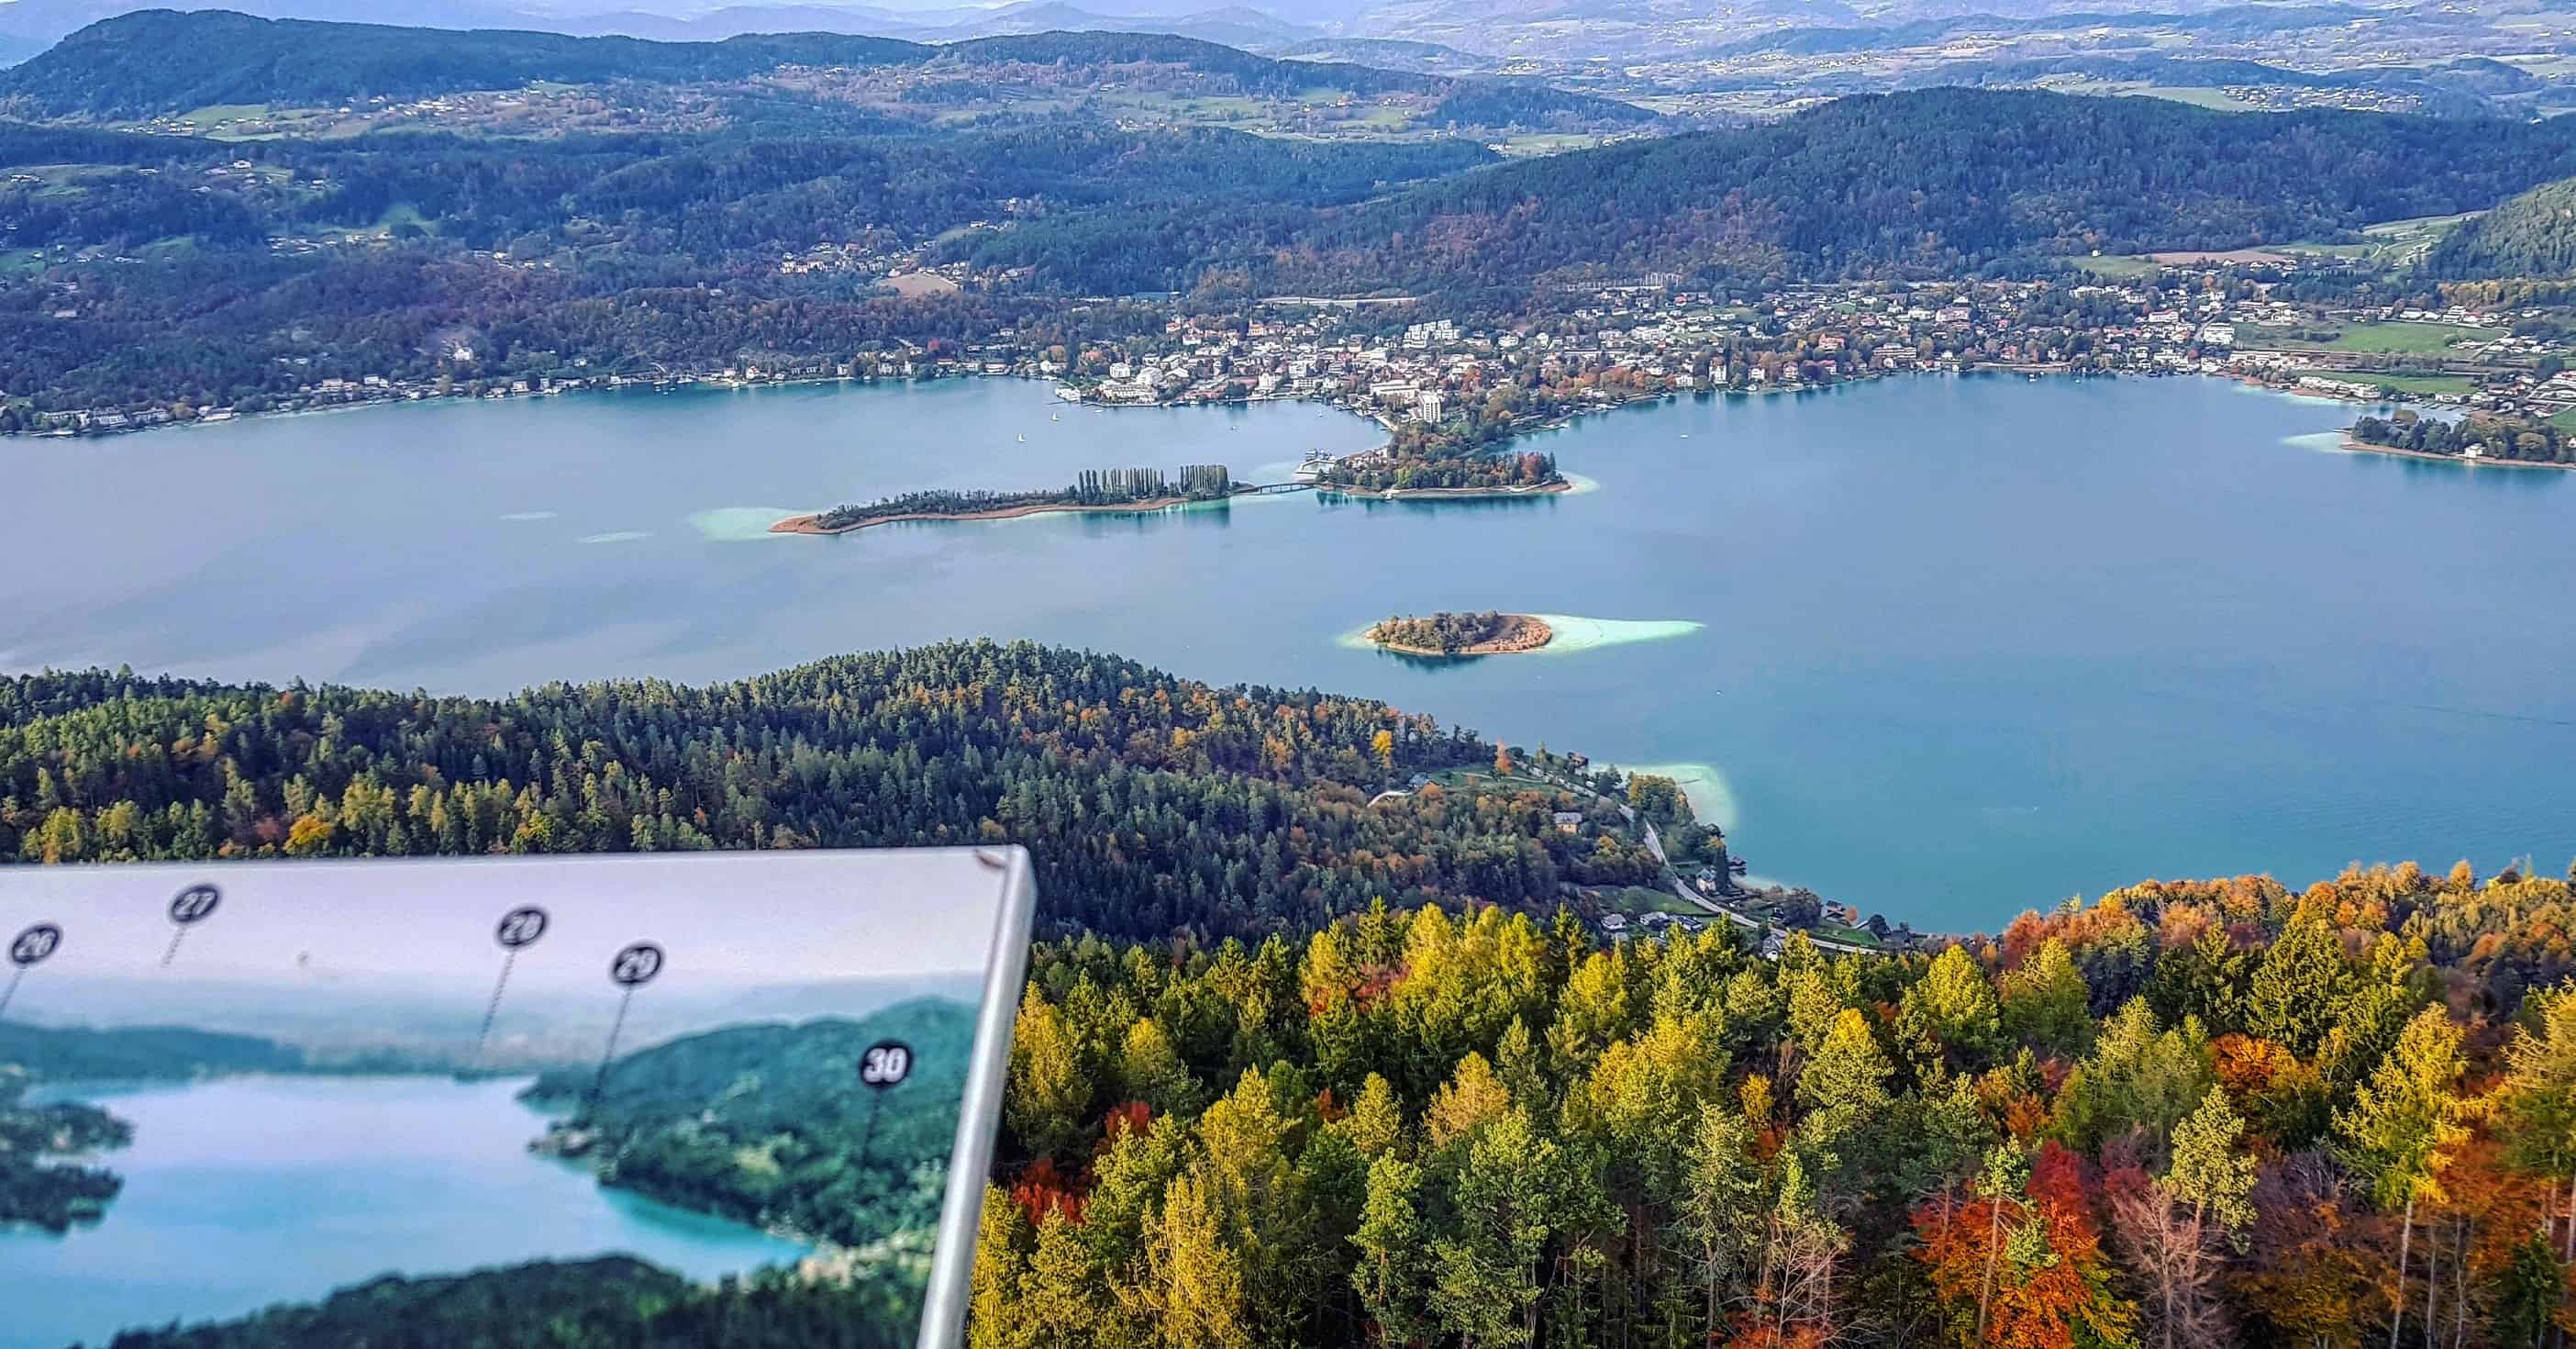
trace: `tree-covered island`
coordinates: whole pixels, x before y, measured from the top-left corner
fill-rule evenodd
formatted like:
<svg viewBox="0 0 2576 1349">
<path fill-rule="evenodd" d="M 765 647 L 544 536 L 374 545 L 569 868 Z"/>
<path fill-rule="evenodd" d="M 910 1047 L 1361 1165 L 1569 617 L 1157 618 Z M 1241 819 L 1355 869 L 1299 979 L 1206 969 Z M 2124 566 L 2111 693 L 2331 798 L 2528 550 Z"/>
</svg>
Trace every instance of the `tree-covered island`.
<svg viewBox="0 0 2576 1349">
<path fill-rule="evenodd" d="M 2347 437 L 2347 447 L 2372 452 L 2562 468 L 2576 467 L 2576 440 L 2553 422 L 2474 414 L 2451 421 L 2422 416 L 2412 410 L 2398 409 L 2390 417 L 2364 416 L 2358 419 Z"/>
<path fill-rule="evenodd" d="M 123 1187 L 123 1179 L 107 1169 L 65 1161 L 130 1144 L 132 1127 L 95 1106 L 70 1102 L 30 1104 L 23 1101 L 28 1080 L 21 1072 L 0 1073 L 0 1228 L 27 1223 L 56 1233 L 67 1231 L 74 1223 L 97 1220 Z"/>
<path fill-rule="evenodd" d="M 1235 483 L 1225 465 L 1185 465 L 1173 477 L 1156 468 L 1086 470 L 1067 488 L 1013 492 L 934 490 L 910 492 L 864 504 L 844 504 L 823 512 L 791 516 L 770 526 L 773 533 L 838 534 L 897 521 L 986 520 L 1062 511 L 1143 512 L 1201 501 L 1222 500 L 1250 487 Z"/>
<path fill-rule="evenodd" d="M 1569 491 L 1573 485 L 1558 469 L 1553 455 L 1543 453 L 1493 454 L 1431 449 L 1411 453 L 1397 445 L 1337 461 L 1317 477 L 1318 490 L 1353 495 L 1399 496 L 1519 496 Z"/>
<path fill-rule="evenodd" d="M 1367 629 L 1365 639 L 1379 647 L 1408 654 L 1434 656 L 1469 656 L 1526 652 L 1543 648 L 1554 638 L 1552 627 L 1535 615 L 1494 612 L 1458 613 L 1443 611 L 1426 617 L 1396 616 L 1381 621 Z"/>
</svg>

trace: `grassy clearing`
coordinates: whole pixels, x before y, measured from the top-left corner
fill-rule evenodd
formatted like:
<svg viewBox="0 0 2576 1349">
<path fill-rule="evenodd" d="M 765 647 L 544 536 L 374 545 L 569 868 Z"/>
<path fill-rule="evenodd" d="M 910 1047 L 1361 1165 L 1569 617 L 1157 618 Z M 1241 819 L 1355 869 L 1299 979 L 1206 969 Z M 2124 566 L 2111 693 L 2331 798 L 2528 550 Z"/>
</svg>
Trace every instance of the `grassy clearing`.
<svg viewBox="0 0 2576 1349">
<path fill-rule="evenodd" d="M 1879 939 L 1873 934 L 1864 929 L 1827 922 L 1820 922 L 1812 929 L 1813 935 L 1852 944 L 1873 947 L 1880 945 Z"/>
<path fill-rule="evenodd" d="M 1605 912 L 1624 912 L 1632 915 L 1658 912 L 1680 916 L 1711 917 L 1707 910 L 1684 900 L 1668 890 L 1637 886 L 1587 891 Z"/>
<path fill-rule="evenodd" d="M 207 105 L 190 111 L 175 119 L 181 125 L 199 128 L 208 128 L 236 121 L 264 119 L 271 114 L 271 106 L 265 103 Z"/>
<path fill-rule="evenodd" d="M 2417 261 L 2448 233 L 2484 212 L 2475 211 L 2450 215 L 2413 218 L 2376 223 L 2362 228 L 2362 242 L 2338 243 L 2303 241 L 2280 246 L 2283 252 L 2320 256 L 2372 259 L 2393 265 L 2403 265 Z"/>
<path fill-rule="evenodd" d="M 2161 270 L 2160 265 L 2148 258 L 2122 255 L 2068 257 L 2062 260 L 2089 274 L 2111 280 L 2130 280 L 2151 276 Z"/>
<path fill-rule="evenodd" d="M 1432 781 L 1446 790 L 1464 790 L 1473 792 L 1524 791 L 1553 795 L 1565 790 L 1555 784 L 1515 773 L 1508 776 L 1498 776 L 1488 769 L 1452 768 L 1430 774 Z"/>
<path fill-rule="evenodd" d="M 2566 432 L 2576 433 L 2576 408 L 2571 408 L 2553 415 L 2548 419 L 2551 424 Z"/>
<path fill-rule="evenodd" d="M 1499 144 L 1501 152 L 1512 157 L 1532 157 L 1588 148 L 1598 143 L 1598 138 L 1592 135 L 1579 133 L 1526 133 L 1511 136 Z"/>
<path fill-rule="evenodd" d="M 2454 343 L 2491 341 L 2502 335 L 2499 331 L 2451 324 L 2411 322 L 2384 322 L 2350 325 L 2328 342 L 2291 337 L 2273 330 L 2248 328 L 2239 330 L 2240 346 L 2281 350 L 2326 350 L 2374 354 L 2445 355 Z"/>
<path fill-rule="evenodd" d="M 2130 91 L 2138 95 L 2160 98 L 2214 110 L 2235 112 L 2253 110 L 2257 106 L 2236 98 L 2220 88 L 2195 86 L 2143 86 Z"/>
<path fill-rule="evenodd" d="M 2158 98 L 2221 111 L 2250 111 L 2257 106 L 2232 97 L 2221 88 L 2205 86 L 2163 86 L 2133 81 L 2076 79 L 2046 81 L 2043 86 L 2056 92 L 2094 96 L 2129 96 Z"/>
</svg>

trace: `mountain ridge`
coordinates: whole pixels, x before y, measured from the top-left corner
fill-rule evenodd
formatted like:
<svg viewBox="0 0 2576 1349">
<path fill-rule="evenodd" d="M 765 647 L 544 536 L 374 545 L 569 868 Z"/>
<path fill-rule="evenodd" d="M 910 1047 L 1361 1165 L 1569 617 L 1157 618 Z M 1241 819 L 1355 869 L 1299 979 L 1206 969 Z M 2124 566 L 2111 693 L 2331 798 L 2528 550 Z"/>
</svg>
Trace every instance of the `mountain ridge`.
<svg viewBox="0 0 2576 1349">
<path fill-rule="evenodd" d="M 1010 62 L 1095 64 L 1168 63 L 1234 78 L 1247 87 L 1276 93 L 1329 85 L 1364 94 L 1396 92 L 1448 99 L 1503 93 L 1536 111 L 1569 111 L 1600 119 L 1648 124 L 1657 114 L 1628 104 L 1524 81 L 1478 80 L 1336 63 L 1280 61 L 1214 42 L 1166 34 L 1063 30 L 976 38 L 941 45 L 842 33 L 745 34 L 714 42 L 665 42 L 622 36 L 578 36 L 518 29 L 447 29 L 264 18 L 234 10 L 143 10 L 95 22 L 0 76 L 0 102 L 35 118 L 103 120 L 178 113 L 212 105 L 265 104 L 312 106 L 375 98 L 402 100 L 525 86 L 533 82 L 679 84 L 753 79 L 790 66 L 903 66 L 945 61 L 974 65 Z"/>
</svg>

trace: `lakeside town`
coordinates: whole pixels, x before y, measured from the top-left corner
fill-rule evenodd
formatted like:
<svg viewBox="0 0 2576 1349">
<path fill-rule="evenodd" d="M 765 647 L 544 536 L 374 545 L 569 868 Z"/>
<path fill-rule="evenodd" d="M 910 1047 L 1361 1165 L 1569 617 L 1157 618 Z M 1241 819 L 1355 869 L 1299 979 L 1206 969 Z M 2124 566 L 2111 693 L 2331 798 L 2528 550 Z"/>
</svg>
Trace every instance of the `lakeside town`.
<svg viewBox="0 0 2576 1349">
<path fill-rule="evenodd" d="M 428 380 L 376 374 L 322 376 L 260 406 L 18 410 L 17 427 L 34 435 L 90 435 L 388 401 L 552 395 L 589 389 L 751 386 L 824 380 L 924 379 L 976 374 L 1049 380 L 1066 402 L 1136 407 L 1288 399 L 1323 401 L 1376 421 L 1396 437 L 1388 447 L 1488 448 L 1514 433 L 1635 400 L 1687 393 L 1780 393 L 1910 373 L 2205 374 L 2308 395 L 2545 421 L 2576 418 L 2576 375 L 2554 311 L 2536 306 L 2454 304 L 2438 309 L 2300 302 L 2274 274 L 2297 276 L 2297 264 L 2218 259 L 2157 266 L 2132 279 L 2090 276 L 2015 281 L 1863 282 L 1788 286 L 1747 299 L 1685 289 L 1671 278 L 1557 294 L 1549 312 L 1486 318 L 1431 316 L 1428 299 L 1280 297 L 1213 311 L 1171 303 L 1160 333 L 1114 342 L 1037 345 L 1010 328 L 961 346 L 894 340 L 847 353 L 758 353 L 708 368 L 601 371 L 580 360 L 549 370 L 487 371 L 471 340 L 455 340 Z"/>
</svg>

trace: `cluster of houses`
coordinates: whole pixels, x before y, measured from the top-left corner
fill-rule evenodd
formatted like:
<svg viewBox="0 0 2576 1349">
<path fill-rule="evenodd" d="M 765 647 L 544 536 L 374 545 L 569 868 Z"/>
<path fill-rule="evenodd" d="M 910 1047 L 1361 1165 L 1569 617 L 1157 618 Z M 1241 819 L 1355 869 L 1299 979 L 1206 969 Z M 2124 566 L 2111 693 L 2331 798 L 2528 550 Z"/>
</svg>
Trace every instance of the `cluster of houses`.
<svg viewBox="0 0 2576 1349">
<path fill-rule="evenodd" d="M 2455 401 L 2507 410 L 2548 378 L 2529 371 L 2560 344 L 2506 333 L 2514 313 L 2485 311 L 2332 311 L 2291 303 L 2267 283 L 2221 287 L 2214 265 L 2202 284 L 2008 282 L 1826 285 L 1787 288 L 1748 305 L 1662 286 L 1604 287 L 1555 316 L 1487 327 L 1308 301 L 1276 302 L 1253 317 L 1208 315 L 1172 318 L 1160 340 L 1019 370 L 1064 381 L 1063 398 L 1114 404 L 1160 404 L 1274 398 L 1322 399 L 1394 426 L 1449 419 L 1503 381 L 1536 382 L 1577 400 L 1603 403 L 1701 389 L 1784 390 L 1905 371 L 2028 370 L 2216 374 L 2375 399 L 2380 385 L 2320 368 L 2370 363 L 2374 357 L 2265 346 L 2265 337 L 2322 325 L 2382 321 L 2435 322 L 2489 330 L 2493 336 L 2453 349 L 2457 361 L 2485 368 L 2495 391 L 2454 395 Z"/>
<path fill-rule="evenodd" d="M 1552 313 L 1489 323 L 1423 316 L 1424 301 L 1272 300 L 1232 313 L 1173 313 L 1160 334 L 1074 352 L 1022 342 L 1010 329 L 934 357 L 912 342 L 890 341 L 850 355 L 765 353 L 702 369 L 499 371 L 460 357 L 427 381 L 357 373 L 309 381 L 261 408 L 292 409 L 380 399 L 538 394 L 633 383 L 748 383 L 985 374 L 1054 380 L 1065 400 L 1130 405 L 1292 398 L 1326 401 L 1394 427 L 1450 423 L 1507 384 L 1545 389 L 1559 412 L 1696 390 L 1782 391 L 1904 372 L 1978 369 L 2217 374 L 2359 399 L 2382 395 L 2365 368 L 2373 356 L 2278 339 L 2327 326 L 2383 321 L 2451 324 L 2478 335 L 2441 353 L 2437 366 L 2474 374 L 2474 389 L 2425 396 L 2499 411 L 2547 415 L 2576 406 L 2576 382 L 2554 368 L 2564 344 L 2510 332 L 2517 310 L 2329 310 L 2293 303 L 2268 283 L 2235 281 L 2213 264 L 2204 274 L 2169 268 L 2164 280 L 1872 283 L 1790 286 L 1747 302 L 1663 284 L 1604 286 L 1559 296 Z M 64 434 L 150 426 L 156 414 L 129 408 L 50 413 L 34 429 Z M 798 265 L 873 268 L 887 259 L 838 250 Z M 922 285 L 954 283 L 944 269 L 917 273 Z M 63 312 L 77 314 L 80 296 L 65 292 Z"/>
</svg>

